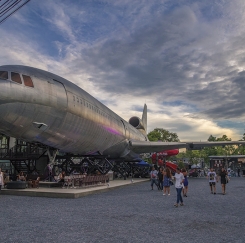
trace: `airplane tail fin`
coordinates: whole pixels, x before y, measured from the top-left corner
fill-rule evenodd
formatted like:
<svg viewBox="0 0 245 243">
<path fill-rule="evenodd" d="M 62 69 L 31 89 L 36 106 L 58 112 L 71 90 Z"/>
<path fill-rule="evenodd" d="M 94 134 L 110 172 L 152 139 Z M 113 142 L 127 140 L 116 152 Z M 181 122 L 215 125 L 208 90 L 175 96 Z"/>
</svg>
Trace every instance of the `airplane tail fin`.
<svg viewBox="0 0 245 243">
<path fill-rule="evenodd" d="M 145 103 L 142 116 L 142 121 L 144 129 L 147 135 L 147 106 Z"/>
<path fill-rule="evenodd" d="M 129 123 L 137 129 L 142 133 L 147 136 L 147 106 L 145 103 L 142 116 L 142 119 L 138 118 L 140 117 L 135 117 L 135 116 L 130 118 L 129 121 Z"/>
</svg>

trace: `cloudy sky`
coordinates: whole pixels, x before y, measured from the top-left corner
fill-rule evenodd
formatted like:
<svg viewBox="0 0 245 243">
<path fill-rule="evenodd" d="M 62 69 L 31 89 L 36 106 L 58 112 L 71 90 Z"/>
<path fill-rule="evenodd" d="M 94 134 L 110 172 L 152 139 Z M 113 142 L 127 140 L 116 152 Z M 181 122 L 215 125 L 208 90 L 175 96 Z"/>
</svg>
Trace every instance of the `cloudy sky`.
<svg viewBox="0 0 245 243">
<path fill-rule="evenodd" d="M 15 64 L 32 66 L 52 72 L 65 78 L 75 83 L 88 92 L 126 120 L 135 115 L 141 117 L 144 103 L 148 105 L 148 133 L 157 127 L 166 129 L 177 133 L 181 141 L 205 141 L 211 135 L 219 137 L 225 134 L 233 140 L 240 139 L 245 131 L 245 110 L 244 106 L 245 70 L 245 0 L 214 0 L 210 1 L 192 0 L 129 0 L 99 0 L 70 1 L 60 0 L 44 1 L 32 0 L 0 25 L 0 65 Z"/>
</svg>

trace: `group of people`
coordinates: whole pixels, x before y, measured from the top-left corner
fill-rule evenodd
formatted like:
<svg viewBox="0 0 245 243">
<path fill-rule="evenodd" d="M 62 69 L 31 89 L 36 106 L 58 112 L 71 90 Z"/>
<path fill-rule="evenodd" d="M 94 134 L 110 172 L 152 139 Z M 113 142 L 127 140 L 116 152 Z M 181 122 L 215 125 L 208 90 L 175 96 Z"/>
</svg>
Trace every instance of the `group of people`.
<svg viewBox="0 0 245 243">
<path fill-rule="evenodd" d="M 216 194 L 216 183 L 218 183 L 220 179 L 220 181 L 222 188 L 222 194 L 225 195 L 226 193 L 226 184 L 229 182 L 230 178 L 228 175 L 227 171 L 223 168 L 221 170 L 218 176 L 215 171 L 214 171 L 212 167 L 208 173 L 207 177 L 209 181 L 210 191 L 211 189 L 211 194 Z"/>
<path fill-rule="evenodd" d="M 187 173 L 186 169 L 179 170 L 181 169 L 179 168 L 176 169 L 176 173 L 172 176 L 171 172 L 168 168 L 164 169 L 160 167 L 158 172 L 154 166 L 153 165 L 151 172 L 150 171 L 151 183 L 151 189 L 153 190 L 154 183 L 156 185 L 158 190 L 162 190 L 163 191 L 163 195 L 170 195 L 170 187 L 173 182 L 171 181 L 174 180 L 175 182 L 175 186 L 177 194 L 177 199 L 175 204 L 173 205 L 176 207 L 185 205 L 183 203 L 183 197 L 187 197 L 188 187 L 188 180 Z M 225 195 L 226 193 L 226 184 L 229 182 L 230 178 L 228 173 L 223 167 L 221 170 L 219 174 L 217 175 L 215 171 L 211 168 L 207 175 L 209 182 L 210 189 L 212 194 L 216 194 L 216 184 L 220 181 L 222 188 L 222 194 Z"/>
<path fill-rule="evenodd" d="M 173 205 L 178 208 L 179 202 L 181 206 L 185 205 L 183 203 L 183 198 L 184 197 L 187 197 L 188 188 L 188 184 L 187 171 L 183 168 L 182 171 L 178 168 L 177 167 L 176 172 L 173 177 L 169 168 L 164 169 L 160 166 L 159 171 L 153 166 L 151 172 L 150 171 L 151 185 L 151 189 L 153 190 L 154 183 L 156 185 L 157 189 L 163 191 L 163 195 L 170 195 L 170 186 L 173 185 L 173 179 L 175 182 L 175 186 L 177 194 L 177 199 L 175 204 Z M 182 197 L 182 195 L 183 193 L 183 197 Z"/>
<path fill-rule="evenodd" d="M 170 195 L 170 186 L 172 182 L 171 180 L 172 178 L 171 172 L 169 169 L 169 168 L 164 169 L 161 167 L 159 168 L 159 172 L 153 165 L 151 172 L 150 171 L 151 183 L 151 187 L 153 191 L 153 189 L 154 183 L 159 191 L 160 190 L 164 192 L 163 195 Z"/>
<path fill-rule="evenodd" d="M 25 173 L 21 172 L 17 175 L 17 179 L 15 180 L 20 181 L 26 181 L 26 177 L 28 176 L 23 174 Z"/>
</svg>

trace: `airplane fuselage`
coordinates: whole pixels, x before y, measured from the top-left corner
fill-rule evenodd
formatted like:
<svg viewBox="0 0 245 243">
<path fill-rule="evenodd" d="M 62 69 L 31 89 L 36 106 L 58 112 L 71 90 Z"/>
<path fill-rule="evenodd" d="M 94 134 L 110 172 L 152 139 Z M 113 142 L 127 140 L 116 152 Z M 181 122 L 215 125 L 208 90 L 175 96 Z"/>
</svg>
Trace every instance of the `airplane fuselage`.
<svg viewBox="0 0 245 243">
<path fill-rule="evenodd" d="M 63 152 L 75 154 L 90 154 L 99 153 L 114 158 L 123 157 L 134 158 L 137 156 L 128 149 L 128 140 L 146 141 L 147 137 L 138 130 L 78 86 L 67 80 L 54 74 L 38 69 L 30 67 L 9 65 L 0 67 L 0 94 L 0 133 L 30 142 L 38 142 L 57 149 Z M 29 82 L 27 77 L 31 78 L 33 85 Z"/>
</svg>

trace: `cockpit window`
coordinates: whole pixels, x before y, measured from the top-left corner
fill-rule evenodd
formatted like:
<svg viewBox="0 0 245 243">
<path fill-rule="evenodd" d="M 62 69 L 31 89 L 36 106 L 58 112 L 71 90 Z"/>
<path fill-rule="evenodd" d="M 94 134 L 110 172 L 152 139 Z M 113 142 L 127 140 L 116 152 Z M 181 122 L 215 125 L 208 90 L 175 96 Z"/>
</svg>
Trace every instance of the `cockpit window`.
<svg viewBox="0 0 245 243">
<path fill-rule="evenodd" d="M 31 77 L 26 75 L 22 75 L 24 82 L 25 86 L 32 87 L 34 87 Z"/>
<path fill-rule="evenodd" d="M 11 80 L 18 83 L 22 84 L 22 83 L 19 73 L 11 72 Z"/>
<path fill-rule="evenodd" d="M 4 79 L 8 79 L 8 72 L 6 71 L 0 71 L 0 78 Z"/>
</svg>

